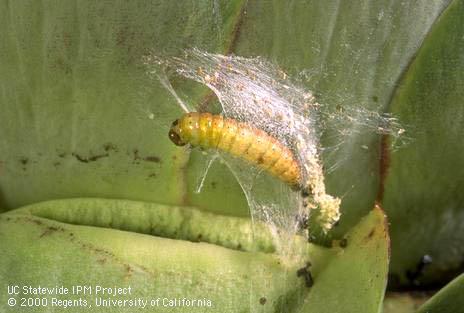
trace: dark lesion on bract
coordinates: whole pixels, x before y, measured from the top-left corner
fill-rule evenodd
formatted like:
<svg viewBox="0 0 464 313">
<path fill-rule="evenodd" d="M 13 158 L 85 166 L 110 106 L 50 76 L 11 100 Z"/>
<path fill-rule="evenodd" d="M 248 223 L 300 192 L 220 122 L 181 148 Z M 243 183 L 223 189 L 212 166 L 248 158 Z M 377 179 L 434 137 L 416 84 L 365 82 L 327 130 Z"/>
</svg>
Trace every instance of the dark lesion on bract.
<svg viewBox="0 0 464 313">
<path fill-rule="evenodd" d="M 107 143 L 103 145 L 103 149 L 107 152 L 112 151 L 118 152 L 118 149 L 116 145 L 110 142 Z"/>
<path fill-rule="evenodd" d="M 65 229 L 61 227 L 49 226 L 47 226 L 43 232 L 39 237 L 42 238 L 44 237 L 52 234 L 59 231 L 64 233 Z"/>
<path fill-rule="evenodd" d="M 26 167 L 29 162 L 29 158 L 25 157 L 21 157 L 19 160 L 20 164 L 21 162 L 22 168 L 25 172 L 26 168 Z"/>
<path fill-rule="evenodd" d="M 161 162 L 160 158 L 156 156 L 147 156 L 143 158 L 144 161 L 157 163 Z"/>
<path fill-rule="evenodd" d="M 138 149 L 134 149 L 133 152 L 133 161 L 137 163 L 138 165 L 139 161 L 153 162 L 156 163 L 161 163 L 161 158 L 157 156 L 153 155 L 145 156 L 140 156 L 139 151 Z"/>
<path fill-rule="evenodd" d="M 375 232 L 375 228 L 373 228 L 369 233 L 367 237 L 368 238 L 370 239 L 374 236 Z"/>
<path fill-rule="evenodd" d="M 25 166 L 29 161 L 30 160 L 26 157 L 22 157 L 21 159 L 20 157 L 20 163 Z"/>
<path fill-rule="evenodd" d="M 302 277 L 304 280 L 305 284 L 307 288 L 311 288 L 313 286 L 314 282 L 312 275 L 310 271 L 311 263 L 309 262 L 307 262 L 305 266 L 299 269 L 298 269 L 296 273 L 297 277 Z"/>
<path fill-rule="evenodd" d="M 76 153 L 72 153 L 73 156 L 79 161 L 83 163 L 95 162 L 102 158 L 109 157 L 109 155 L 108 153 L 102 154 L 94 155 L 87 157 L 85 157 L 81 155 Z"/>
</svg>

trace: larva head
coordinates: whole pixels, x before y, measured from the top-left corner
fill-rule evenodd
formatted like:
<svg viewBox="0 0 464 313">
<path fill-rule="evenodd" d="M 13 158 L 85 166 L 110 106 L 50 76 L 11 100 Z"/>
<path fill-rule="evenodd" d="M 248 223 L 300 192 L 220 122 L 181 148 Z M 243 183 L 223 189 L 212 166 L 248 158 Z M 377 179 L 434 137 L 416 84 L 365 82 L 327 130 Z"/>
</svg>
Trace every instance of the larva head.
<svg viewBox="0 0 464 313">
<path fill-rule="evenodd" d="M 179 126 L 179 120 L 175 120 L 172 124 L 170 129 L 169 132 L 169 137 L 172 142 L 176 145 L 179 146 L 183 146 L 187 144 L 187 142 L 183 140 L 182 136 L 182 132 Z"/>
</svg>

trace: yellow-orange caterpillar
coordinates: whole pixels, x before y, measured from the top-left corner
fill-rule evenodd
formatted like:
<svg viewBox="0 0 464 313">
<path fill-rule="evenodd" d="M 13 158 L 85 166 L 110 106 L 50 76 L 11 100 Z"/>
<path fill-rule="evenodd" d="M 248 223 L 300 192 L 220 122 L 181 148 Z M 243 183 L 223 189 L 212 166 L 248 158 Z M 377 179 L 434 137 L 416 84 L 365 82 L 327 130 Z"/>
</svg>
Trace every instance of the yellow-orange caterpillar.
<svg viewBox="0 0 464 313">
<path fill-rule="evenodd" d="M 283 181 L 295 189 L 301 189 L 301 172 L 299 163 L 290 149 L 276 139 L 265 132 L 248 124 L 218 115 L 213 115 L 210 113 L 199 113 L 193 112 L 184 115 L 173 123 L 169 132 L 169 137 L 174 144 L 181 146 L 188 144 L 201 147 L 207 149 L 217 149 L 228 153 L 234 156 L 244 159 Z"/>
</svg>

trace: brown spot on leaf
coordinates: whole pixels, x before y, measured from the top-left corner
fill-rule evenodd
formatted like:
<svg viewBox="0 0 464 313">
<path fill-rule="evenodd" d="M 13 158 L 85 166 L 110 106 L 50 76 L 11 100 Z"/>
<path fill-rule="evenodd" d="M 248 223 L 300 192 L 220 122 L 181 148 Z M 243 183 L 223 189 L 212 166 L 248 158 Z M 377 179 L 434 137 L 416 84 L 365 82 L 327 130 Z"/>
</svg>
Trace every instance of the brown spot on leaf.
<svg viewBox="0 0 464 313">
<path fill-rule="evenodd" d="M 58 231 L 64 231 L 64 229 L 62 227 L 48 226 L 45 230 L 39 237 L 42 238 L 45 236 L 51 235 L 52 234 Z"/>
<path fill-rule="evenodd" d="M 79 161 L 84 163 L 88 163 L 89 162 L 88 159 L 83 157 L 78 154 L 73 153 L 72 155 Z"/>
<path fill-rule="evenodd" d="M 134 149 L 133 152 L 133 158 L 134 162 L 138 164 L 139 162 L 136 161 L 140 160 L 139 153 L 138 149 Z"/>
<path fill-rule="evenodd" d="M 124 278 L 127 279 L 129 279 L 132 275 L 134 271 L 132 267 L 128 264 L 124 264 L 125 276 Z"/>
<path fill-rule="evenodd" d="M 297 277 L 303 277 L 305 284 L 307 288 L 311 288 L 312 287 L 314 283 L 312 275 L 310 271 L 311 262 L 307 262 L 307 264 L 303 267 L 299 269 L 298 269 L 296 273 Z"/>
<path fill-rule="evenodd" d="M 17 217 L 16 220 L 16 222 L 20 221 L 24 221 L 35 224 L 41 226 L 39 225 L 43 225 L 43 222 L 39 220 L 29 217 Z"/>
<path fill-rule="evenodd" d="M 40 220 L 32 219 L 31 218 L 31 222 L 32 222 L 37 225 L 42 225 L 43 224 Z"/>
<path fill-rule="evenodd" d="M 19 159 L 19 161 L 22 165 L 22 168 L 25 172 L 26 168 L 27 163 L 28 165 L 29 159 L 27 157 L 23 157 Z"/>
<path fill-rule="evenodd" d="M 79 161 L 83 163 L 87 163 L 96 161 L 102 158 L 108 157 L 109 155 L 108 153 L 96 155 L 85 157 L 76 153 L 72 153 L 73 156 Z"/>
<path fill-rule="evenodd" d="M 371 239 L 375 233 L 375 228 L 373 228 L 369 233 L 367 237 L 367 238 Z"/>
<path fill-rule="evenodd" d="M 155 156 L 147 156 L 143 158 L 144 161 L 158 163 L 161 161 L 159 157 Z"/>
<path fill-rule="evenodd" d="M 105 144 L 104 143 L 103 147 L 106 152 L 113 151 L 117 152 L 118 150 L 117 146 L 110 142 Z"/>
<path fill-rule="evenodd" d="M 157 156 L 140 156 L 138 149 L 134 149 L 133 152 L 133 160 L 136 161 L 142 160 L 143 161 L 149 162 L 160 163 L 161 161 L 161 159 Z M 139 163 L 137 162 L 136 162 L 137 164 Z"/>
<path fill-rule="evenodd" d="M 265 305 L 267 301 L 267 300 L 265 297 L 261 297 L 259 301 L 259 302 L 261 305 Z"/>
</svg>

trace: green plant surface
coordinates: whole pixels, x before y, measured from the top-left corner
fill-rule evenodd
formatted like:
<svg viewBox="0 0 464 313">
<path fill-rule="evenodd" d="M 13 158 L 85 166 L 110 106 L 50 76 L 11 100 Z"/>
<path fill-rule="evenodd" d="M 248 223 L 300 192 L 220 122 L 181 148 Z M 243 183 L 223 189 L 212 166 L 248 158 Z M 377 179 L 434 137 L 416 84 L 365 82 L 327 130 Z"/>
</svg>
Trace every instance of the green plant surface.
<svg viewBox="0 0 464 313">
<path fill-rule="evenodd" d="M 463 297 L 464 291 L 464 274 L 462 274 L 456 278 L 443 288 L 423 305 L 420 308 L 416 313 L 460 313 L 464 312 L 464 301 Z"/>
<path fill-rule="evenodd" d="M 462 181 L 462 141 L 458 141 L 462 115 L 458 88 L 462 72 L 462 24 L 459 18 L 463 1 L 442 0 L 429 2 L 381 1 L 362 0 L 354 3 L 342 1 L 182 1 L 115 1 L 111 2 L 55 1 L 0 1 L 0 73 L 0 210 L 6 211 L 44 200 L 78 197 L 104 197 L 189 206 L 226 215 L 247 216 L 248 210 L 244 195 L 235 179 L 223 164 L 216 162 L 205 182 L 203 193 L 194 193 L 205 158 L 198 152 L 176 147 L 167 138 L 168 127 L 182 112 L 173 98 L 153 75 L 148 75 L 141 57 L 151 52 L 164 56 L 180 55 L 185 48 L 196 47 L 212 52 L 264 57 L 275 62 L 317 94 L 319 101 L 333 108 L 349 106 L 397 113 L 405 124 L 414 130 L 410 145 L 391 154 L 391 167 L 385 177 L 379 158 L 385 163 L 388 159 L 381 147 L 381 136 L 351 129 L 334 157 L 339 168 L 326 176 L 329 192 L 343 197 L 343 218 L 333 236 L 340 236 L 357 223 L 381 198 L 392 223 L 392 269 L 402 283 L 411 284 L 403 278 L 406 271 L 414 270 L 421 255 L 432 254 L 434 261 L 426 269 L 424 282 L 442 279 L 441 273 L 453 269 L 462 262 L 463 228 L 455 222 L 462 218 L 462 196 L 458 194 Z M 195 107 L 207 101 L 210 92 L 196 84 L 172 77 L 173 86 L 188 103 Z M 329 128 L 321 142 L 328 148 L 340 140 L 335 129 Z M 401 90 L 414 88 L 416 80 L 422 94 Z M 448 242 L 455 252 L 441 250 Z M 400 80 L 403 88 L 393 96 Z"/>
<path fill-rule="evenodd" d="M 239 55 L 260 55 L 276 61 L 295 76 L 299 73 L 311 76 L 306 85 L 317 93 L 319 101 L 333 107 L 350 105 L 393 113 L 406 128 L 405 136 L 412 139 L 407 145 L 395 150 L 383 143 L 380 135 L 354 131 L 344 139 L 335 159 L 341 162 L 338 169 L 326 176 L 329 192 L 343 196 L 342 211 L 343 217 L 334 235 L 342 234 L 368 210 L 376 199 L 381 202 L 390 219 L 392 243 L 392 285 L 415 285 L 447 280 L 463 262 L 464 214 L 464 198 L 462 192 L 464 181 L 464 147 L 462 138 L 464 123 L 463 102 L 464 95 L 463 30 L 463 0 L 451 1 L 415 2 L 393 1 L 316 1 L 310 2 L 296 1 L 250 2 L 236 49 Z M 415 272 L 422 257 L 427 254 L 431 255 L 433 259 L 417 282 L 405 278 L 407 272 Z M 334 130 L 325 134 L 323 144 L 330 147 L 333 143 Z"/>
<path fill-rule="evenodd" d="M 73 285 L 132 286 L 134 294 L 126 299 L 141 297 L 145 299 L 161 297 L 173 298 L 210 299 L 215 306 L 205 309 L 213 312 L 248 312 L 255 307 L 257 312 L 274 312 L 278 306 L 292 300 L 303 290 L 303 281 L 294 274 L 301 264 L 281 262 L 275 255 L 258 252 L 245 252 L 208 243 L 177 240 L 142 234 L 146 229 L 163 230 L 160 219 L 175 225 L 182 218 L 165 210 L 164 206 L 158 209 L 153 204 L 116 200 L 82 199 L 72 199 L 44 203 L 0 215 L 1 243 L 0 280 L 13 284 L 37 286 Z M 154 307 L 151 312 L 204 312 L 205 308 L 177 307 Z M 46 215 L 51 214 L 74 223 L 95 221 L 86 225 L 70 224 L 39 217 L 35 213 Z M 6 293 L 2 293 L 0 308 L 2 312 L 15 312 L 15 308 L 8 311 Z M 128 228 L 131 232 L 101 227 L 105 220 L 113 221 L 113 227 Z M 151 216 L 155 210 L 157 224 L 139 222 L 141 217 Z M 237 228 L 228 240 L 239 240 L 242 235 Z M 108 310 L 94 305 L 88 312 L 103 312 Z M 131 308 L 112 308 L 110 312 L 129 312 Z M 204 224 L 218 222 L 210 217 L 202 219 Z M 31 312 L 43 312 L 43 308 L 31 308 Z M 54 312 L 62 312 L 64 308 L 49 308 Z M 94 211 L 99 205 L 103 216 Z M 94 297 L 88 297 L 89 304 L 93 302 Z M 267 303 L 259 304 L 263 296 Z M 280 283 L 285 280 L 289 285 Z M 123 299 L 120 295 L 114 299 Z M 213 230 L 220 237 L 220 232 Z M 132 226 L 141 227 L 135 230 Z"/>
<path fill-rule="evenodd" d="M 49 199 L 90 196 L 141 200 L 172 204 L 197 204 L 189 199 L 188 163 L 190 150 L 176 148 L 167 137 L 169 126 L 182 112 L 174 99 L 153 75 L 147 75 L 148 68 L 142 62 L 143 56 L 151 52 L 162 56 L 179 55 L 187 47 L 198 46 L 211 51 L 226 52 L 233 37 L 236 21 L 241 10 L 242 1 L 205 2 L 139 1 L 93 2 L 1 1 L 0 6 L 0 25 L 3 34 L 0 43 L 1 92 L 0 97 L 0 208 L 6 210 Z M 204 207 L 240 215 L 247 215 L 248 209 L 240 188 L 224 165 L 217 163 L 213 170 L 221 178 L 215 180 L 215 189 L 227 199 L 227 204 L 203 200 Z M 182 86 L 193 106 L 205 96 L 205 90 L 196 85 L 178 80 L 173 82 L 175 87 Z"/>
<path fill-rule="evenodd" d="M 37 286 L 71 286 L 75 284 L 132 287 L 134 292 L 130 298 L 141 297 L 145 299 L 156 297 L 210 299 L 215 306 L 206 310 L 213 312 L 310 312 L 325 312 L 324 307 L 330 306 L 334 312 L 358 312 L 361 306 L 366 313 L 377 312 L 381 303 L 386 283 L 388 263 L 388 237 L 384 213 L 377 207 L 348 234 L 346 248 L 337 247 L 329 249 L 309 244 L 304 240 L 296 243 L 307 252 L 307 260 L 297 261 L 270 253 L 266 247 L 273 244 L 265 228 L 255 228 L 255 236 L 262 238 L 263 245 L 250 247 L 251 235 L 247 230 L 251 229 L 250 219 L 220 216 L 187 208 L 182 212 L 179 208 L 133 201 L 100 199 L 66 199 L 40 203 L 0 214 L 0 254 L 0 280 L 13 284 Z M 202 214 L 200 223 L 195 223 L 194 228 L 179 234 L 176 225 L 183 224 L 185 214 Z M 310 269 L 314 278 L 314 287 L 305 287 L 305 280 L 296 273 L 308 261 L 312 262 Z M 1 312 L 15 312 L 15 308 L 6 307 L 6 293 L 0 293 L 0 308 Z M 154 312 L 178 312 L 179 308 L 154 308 Z M 94 306 L 88 312 L 102 312 L 107 310 Z M 114 308 L 111 312 L 127 312 L 127 308 Z M 44 308 L 30 308 L 30 312 L 42 312 Z M 51 308 L 51 312 L 61 312 L 63 308 Z M 179 311 L 194 312 L 191 308 L 185 308 Z M 83 297 L 92 304 L 93 297 Z M 198 308 L 198 312 L 204 312 L 206 308 Z M 217 223 L 217 228 L 206 228 Z M 198 237 L 198 230 L 205 236 Z M 164 237 L 156 236 L 161 231 Z"/>
<path fill-rule="evenodd" d="M 420 284 L 439 280 L 443 283 L 449 280 L 449 273 L 462 271 L 464 251 L 464 196 L 461 191 L 464 186 L 464 100 L 464 25 L 461 20 L 464 15 L 464 1 L 454 1 L 437 21 L 425 40 L 417 55 L 406 72 L 392 101 L 390 110 L 406 124 L 414 128 L 412 134 L 414 142 L 391 155 L 391 164 L 385 185 L 384 207 L 389 213 L 391 225 L 392 249 L 392 273 L 398 275 L 400 280 L 408 281 L 405 269 L 414 273 L 423 255 L 427 253 L 432 259 L 432 263 L 426 266 L 416 279 Z"/>
<path fill-rule="evenodd" d="M 237 43 L 236 52 L 240 55 L 260 55 L 275 61 L 294 76 L 301 75 L 306 86 L 316 93 L 318 101 L 333 108 L 354 107 L 383 111 L 387 108 L 398 79 L 419 49 L 425 37 L 437 18 L 450 1 L 416 2 L 394 1 L 374 1 L 368 0 L 351 2 L 343 1 L 250 1 Z M 339 128 L 328 120 L 328 131 L 322 141 L 323 146 L 330 147 L 342 142 L 334 157 L 339 168 L 326 176 L 329 192 L 343 197 L 342 209 L 343 217 L 336 231 L 338 235 L 344 233 L 372 208 L 378 195 L 380 182 L 380 135 L 352 128 L 342 139 L 338 133 Z"/>
<path fill-rule="evenodd" d="M 386 289 L 389 257 L 389 239 L 387 223 L 384 212 L 376 206 L 369 215 L 361 220 L 358 225 L 347 234 L 347 247 L 334 257 L 327 268 L 316 277 L 317 281 L 305 300 L 305 304 L 300 312 L 337 313 L 381 312 L 384 295 Z"/>
<path fill-rule="evenodd" d="M 15 214 L 22 213 L 75 225 L 89 225 L 97 227 L 110 228 L 174 239 L 205 242 L 222 246 L 227 248 L 248 251 L 275 252 L 276 248 L 273 243 L 272 236 L 267 227 L 258 223 L 252 227 L 250 219 L 237 217 L 223 216 L 202 211 L 192 207 L 177 207 L 145 202 L 140 202 L 124 200 L 112 201 L 107 199 L 85 198 L 84 199 L 60 200 L 47 201 L 27 206 L 14 210 Z M 253 228 L 256 233 L 253 237 Z"/>
</svg>

